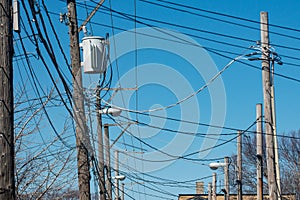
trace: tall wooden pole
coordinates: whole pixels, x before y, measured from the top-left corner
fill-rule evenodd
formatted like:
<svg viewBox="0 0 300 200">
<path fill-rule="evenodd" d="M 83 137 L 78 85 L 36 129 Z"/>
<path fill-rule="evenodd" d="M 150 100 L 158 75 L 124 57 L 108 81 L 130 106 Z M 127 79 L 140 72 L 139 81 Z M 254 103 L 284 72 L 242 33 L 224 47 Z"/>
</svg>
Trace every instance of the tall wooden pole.
<svg viewBox="0 0 300 200">
<path fill-rule="evenodd" d="M 237 200 L 242 200 L 242 132 L 240 131 L 238 131 L 237 144 L 237 166 L 238 170 L 237 179 L 237 190 L 238 196 Z"/>
<path fill-rule="evenodd" d="M 225 179 L 224 184 L 225 182 L 224 186 L 225 184 L 226 195 L 225 193 L 226 200 L 230 200 L 230 194 L 229 179 L 229 157 L 225 157 L 224 160 L 225 165 L 224 168 L 224 177 Z"/>
<path fill-rule="evenodd" d="M 217 195 L 216 197 L 217 192 L 216 194 L 217 190 L 217 177 L 215 172 L 214 171 L 212 178 L 212 200 L 217 200 Z"/>
<path fill-rule="evenodd" d="M 212 200 L 212 183 L 208 183 L 208 200 Z"/>
<path fill-rule="evenodd" d="M 274 66 L 275 68 L 274 62 L 274 58 L 272 58 L 271 77 L 271 85 L 272 83 L 271 90 L 271 102 L 272 112 L 273 126 L 274 144 L 274 150 L 275 162 L 276 180 L 278 192 L 278 200 L 281 200 L 281 191 L 280 174 L 279 157 L 278 152 L 277 133 L 276 120 L 276 116 L 275 99 L 275 95 L 274 76 Z"/>
<path fill-rule="evenodd" d="M 276 178 L 274 155 L 274 142 L 273 125 L 271 101 L 271 97 L 270 66 L 269 45 L 269 41 L 268 12 L 260 12 L 261 26 L 261 39 L 262 61 L 262 80 L 263 86 L 264 106 L 265 126 L 266 142 L 267 164 L 268 175 L 269 197 L 270 200 L 278 200 Z"/>
<path fill-rule="evenodd" d="M 0 156 L 1 154 L 0 163 L 0 199 L 7 200 L 13 200 L 16 198 L 15 194 L 14 163 L 15 159 L 14 150 L 14 132 L 13 125 L 14 121 L 13 98 L 13 69 L 12 62 L 13 50 L 12 19 L 11 15 L 12 7 L 12 0 L 0 0 L 0 32 L 1 36 L 0 43 Z"/>
<path fill-rule="evenodd" d="M 257 104 L 256 107 L 256 118 L 257 122 L 256 129 L 256 135 L 257 161 L 257 200 L 263 200 L 263 136 L 262 132 L 263 128 L 262 119 L 262 104 Z"/>
<path fill-rule="evenodd" d="M 117 178 L 119 175 L 119 154 L 118 150 L 115 150 L 115 200 L 119 200 L 119 179 Z"/>
<path fill-rule="evenodd" d="M 122 193 L 121 200 L 124 200 L 125 198 L 125 185 L 123 182 L 121 185 L 121 191 Z"/>
<path fill-rule="evenodd" d="M 76 4 L 75 0 L 67 0 L 69 21 L 70 48 L 71 54 L 71 60 L 73 80 L 73 109 L 74 117 L 76 124 L 76 139 L 77 155 L 78 173 L 79 195 L 80 200 L 91 200 L 90 189 L 90 175 L 89 168 L 88 149 L 89 139 L 87 136 L 85 115 L 84 108 L 84 103 L 82 81 L 82 75 L 80 59 L 79 43 L 78 30 L 77 17 L 76 8 Z"/>
<path fill-rule="evenodd" d="M 111 167 L 110 150 L 109 133 L 109 126 L 106 124 L 104 124 L 104 141 L 105 145 L 106 169 L 106 182 L 107 194 L 107 198 L 108 200 L 112 200 L 112 190 Z"/>
<path fill-rule="evenodd" d="M 98 111 L 97 116 L 97 120 L 98 142 L 98 153 L 99 177 L 100 196 L 100 200 L 106 200 L 106 194 L 105 181 L 104 162 L 104 156 L 103 149 L 104 151 L 103 141 L 102 122 L 102 117 L 99 111 L 100 111 L 101 107 L 101 106 L 100 87 L 97 87 L 97 92 L 96 96 L 97 96 Z"/>
</svg>

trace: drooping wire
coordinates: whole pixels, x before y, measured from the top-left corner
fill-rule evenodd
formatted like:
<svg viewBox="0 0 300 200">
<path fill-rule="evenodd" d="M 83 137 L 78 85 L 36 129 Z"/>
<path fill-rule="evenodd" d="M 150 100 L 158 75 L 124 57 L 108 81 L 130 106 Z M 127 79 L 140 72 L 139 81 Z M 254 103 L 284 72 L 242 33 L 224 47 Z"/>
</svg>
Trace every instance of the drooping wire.
<svg viewBox="0 0 300 200">
<path fill-rule="evenodd" d="M 148 147 L 169 157 L 171 158 L 163 161 L 166 161 L 164 162 L 171 161 L 180 159 L 189 160 L 199 160 L 197 159 L 189 158 L 192 156 L 196 154 L 210 150 L 224 145 L 234 140 L 238 137 L 238 135 L 233 137 L 232 138 L 227 140 L 212 147 L 210 147 L 203 149 L 190 153 L 183 155 L 173 155 L 169 153 L 165 152 L 160 149 L 159 149 L 148 143 L 136 136 L 131 132 L 125 129 L 124 128 L 122 124 L 121 124 L 112 117 L 110 117 L 112 121 L 118 125 L 122 130 L 127 132 L 130 136 L 141 142 Z M 255 125 L 257 121 L 255 120 L 247 129 L 243 130 L 241 130 L 242 134 L 246 132 Z"/>
</svg>

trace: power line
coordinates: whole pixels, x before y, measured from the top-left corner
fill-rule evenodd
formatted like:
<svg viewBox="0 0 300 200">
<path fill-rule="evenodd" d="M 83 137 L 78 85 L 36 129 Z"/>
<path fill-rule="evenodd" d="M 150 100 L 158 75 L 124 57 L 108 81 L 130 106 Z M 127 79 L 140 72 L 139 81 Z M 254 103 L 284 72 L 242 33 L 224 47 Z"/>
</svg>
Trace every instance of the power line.
<svg viewBox="0 0 300 200">
<path fill-rule="evenodd" d="M 56 84 L 44 59 L 39 50 L 38 42 L 35 34 L 33 34 L 34 36 L 34 44 L 37 48 L 38 55 L 39 55 L 50 76 L 51 79 L 62 101 L 67 109 L 68 111 L 68 108 Z M 63 144 L 67 147 L 71 149 L 70 145 L 67 144 L 61 137 L 57 131 L 45 107 L 43 107 L 44 112 L 49 123 L 52 129 L 57 136 Z M 30 66 L 28 56 L 27 58 L 26 50 L 25 46 L 22 40 L 23 39 L 20 40 L 26 59 L 26 60 L 30 70 L 29 70 L 32 77 L 36 77 L 33 71 Z M 29 22 L 30 22 L 30 19 L 28 11 L 26 8 L 24 0 L 22 0 L 22 3 L 25 10 L 25 13 Z M 36 93 L 38 94 L 41 104 L 43 104 L 42 100 L 40 97 L 41 96 L 36 84 L 36 82 L 33 82 L 35 87 Z M 34 30 L 31 24 L 32 23 L 29 23 L 32 33 L 34 33 Z M 72 117 L 73 116 L 71 111 L 69 109 L 69 111 Z M 21 38 L 20 33 L 19 34 L 19 38 Z M 41 87 L 40 83 L 39 86 Z"/>
<path fill-rule="evenodd" d="M 71 149 L 70 145 L 69 145 L 63 140 L 59 134 L 50 118 L 50 117 L 45 107 L 43 106 L 42 107 L 44 112 L 49 123 L 52 129 L 57 136 L 64 145 L 70 149 Z M 32 76 L 34 82 L 33 82 L 35 90 L 38 96 L 38 98 L 41 104 L 42 105 L 43 105 L 43 102 L 39 91 L 37 87 L 37 86 L 36 82 L 35 82 L 33 77 L 37 77 L 36 76 L 32 69 L 28 57 L 27 59 L 27 55 L 24 56 L 26 56 L 26 60 L 29 67 L 29 71 L 31 76 Z M 26 52 L 24 44 L 21 38 L 21 44 L 24 52 Z M 39 86 L 41 87 L 40 83 L 38 81 Z"/>
<path fill-rule="evenodd" d="M 195 44 L 188 43 L 183 41 L 173 40 L 168 38 L 164 38 L 152 35 L 141 33 L 136 33 L 138 34 L 146 36 L 174 42 L 179 43 L 195 46 L 202 48 L 208 51 L 221 57 L 226 58 L 231 60 L 233 59 L 231 56 L 227 56 L 221 53 L 220 52 L 233 54 L 230 52 L 218 49 L 202 46 Z M 298 82 L 300 82 L 300 79 L 294 78 L 286 75 L 280 74 L 275 72 L 274 75 L 277 76 L 293 81 Z M 228 45 L 239 48 L 245 48 L 245 47 L 238 45 L 228 43 L 209 39 L 205 39 L 208 40 L 213 41 L 222 44 Z M 237 60 L 237 62 L 241 63 L 247 66 L 252 68 L 261 70 L 261 68 L 251 64 L 243 62 L 244 61 Z M 202 37 L 188 33 L 184 33 L 182 34 L 196 38 L 204 39 L 206 38 Z M 110 26 L 96 22 L 90 22 L 93 24 L 103 26 L 108 28 L 112 26 Z M 292 56 L 280 55 L 283 57 L 289 58 L 291 59 L 300 60 L 299 58 L 293 57 Z M 114 29 L 117 29 L 122 31 L 126 31 L 134 33 L 133 31 L 132 31 L 117 27 L 114 27 Z M 146 23 L 141 23 L 152 28 L 157 28 L 153 26 Z M 288 64 L 292 65 L 297 66 L 297 64 L 289 63 Z M 59 15 L 55 13 L 51 12 L 50 13 L 57 15 Z M 165 33 L 167 35 L 172 36 L 171 34 Z M 233 55 L 237 55 L 236 53 Z"/>
<path fill-rule="evenodd" d="M 252 20 L 245 18 L 235 16 L 226 14 L 213 11 L 211 11 L 203 9 L 190 6 L 189 6 L 182 4 L 177 3 L 168 1 L 166 0 L 157 0 L 158 2 L 162 2 L 181 7 L 188 8 L 188 9 L 200 11 L 208 13 L 213 14 L 230 18 L 232 18 L 236 19 L 253 23 L 257 24 L 261 24 L 261 22 L 259 21 Z M 298 32 L 300 32 L 300 30 L 298 29 L 293 28 L 279 25 L 273 24 L 269 24 L 269 26 L 273 26 L 274 27 L 288 30 Z M 139 0 L 142 1 L 146 1 L 144 0 Z"/>
<path fill-rule="evenodd" d="M 236 132 L 242 130 L 241 128 L 231 127 L 205 123 L 192 121 L 170 117 L 163 116 L 152 114 L 151 112 L 149 113 L 145 113 L 134 111 L 130 110 L 132 111 L 127 111 L 133 113 L 137 113 L 140 115 L 154 117 L 162 119 L 165 119 L 181 123 L 185 123 L 190 124 L 202 126 L 215 128 L 228 130 L 235 131 L 235 133 L 226 133 L 216 134 L 219 135 L 228 136 L 232 135 L 236 135 Z M 300 137 L 296 137 L 284 135 L 277 134 L 278 138 L 279 137 L 294 139 L 300 139 Z M 138 121 L 135 121 L 128 118 L 125 118 L 124 116 L 120 116 L 122 117 L 129 121 L 137 123 L 141 123 L 144 125 L 149 126 L 147 125 L 149 124 Z M 254 134 L 258 133 L 255 131 L 247 130 L 246 133 L 250 133 Z M 161 127 L 157 127 L 153 126 L 153 128 L 159 128 L 163 130 L 170 130 L 168 129 L 164 129 Z M 202 133 L 196 133 L 194 134 L 204 135 L 206 135 Z M 188 134 L 190 132 L 183 132 Z M 263 133 L 261 134 L 265 134 L 267 133 Z M 175 132 L 174 130 L 171 131 Z"/>
<path fill-rule="evenodd" d="M 189 157 L 199 153 L 207 151 L 224 145 L 232 141 L 237 138 L 237 136 L 218 144 L 212 147 L 209 147 L 205 149 L 200 150 L 180 156 L 176 155 L 172 155 L 157 148 L 141 139 L 137 137 L 131 132 L 125 129 L 124 129 L 123 125 L 116 121 L 114 118 L 110 117 L 122 130 L 126 132 L 138 141 L 142 142 L 145 145 L 150 148 L 167 156 L 171 158 L 167 160 L 164 160 L 164 162 L 176 160 L 181 159 L 188 160 L 192 160 L 196 161 L 199 159 L 195 159 L 189 158 Z M 250 125 L 247 129 L 241 131 L 244 133 L 246 132 L 252 127 L 256 124 L 256 121 Z M 158 161 L 161 162 L 163 161 Z M 152 162 L 154 162 L 153 160 Z"/>
<path fill-rule="evenodd" d="M 57 85 L 45 60 L 39 48 L 37 37 L 36 36 L 34 37 L 36 49 L 38 54 L 41 59 L 41 60 L 47 71 L 49 76 L 57 91 L 61 99 L 70 115 L 73 116 L 72 111 L 68 108 L 67 104 L 63 98 L 59 89 Z M 23 8 L 24 6 L 26 16 L 29 23 L 28 23 L 32 32 L 34 33 L 34 28 L 30 22 L 31 21 L 27 8 L 26 8 L 24 0 L 22 0 Z M 63 83 L 66 90 L 67 94 L 71 94 L 70 93 L 69 89 L 68 89 L 63 77 L 62 78 L 60 71 L 59 73 L 57 62 L 54 60 L 52 60 L 54 63 Z M 72 101 L 70 100 L 70 96 L 68 96 L 70 104 Z M 55 58 L 53 56 L 49 56 L 53 59 Z M 36 26 L 39 27 L 38 23 L 36 23 Z M 41 34 L 39 31 L 38 35 L 41 36 Z M 24 49 L 24 53 L 26 53 L 25 48 Z M 35 14 L 34 16 L 37 22 L 37 20 L 35 16 Z M 45 43 L 42 44 L 46 45 Z M 45 48 L 48 49 L 49 51 L 49 48 Z M 34 12 L 33 10 L 32 12 Z M 39 28 L 38 30 L 40 30 Z M 36 34 L 32 34 L 34 35 Z M 33 9 L 34 11 L 34 8 Z"/>
<path fill-rule="evenodd" d="M 195 35 L 188 33 L 183 33 L 185 34 L 192 37 L 206 40 L 208 41 L 217 42 L 217 43 L 226 45 L 235 46 L 239 48 L 244 48 L 238 45 L 235 45 L 231 43 L 227 43 L 222 41 L 218 41 L 213 39 L 210 39 L 206 37 L 200 37 L 199 35 Z M 129 14 L 121 12 L 116 12 L 119 16 L 117 17 L 127 20 L 137 22 L 136 18 L 134 15 Z M 297 48 L 280 45 L 274 44 L 272 45 L 275 46 L 289 49 L 294 50 L 300 50 Z M 285 57 L 293 59 L 300 60 L 299 58 L 288 56 L 282 55 L 282 57 Z M 159 20 L 154 20 L 158 23 L 164 23 Z M 148 18 L 143 17 L 141 17 L 149 20 L 153 20 Z M 224 36 L 228 37 L 232 37 L 229 35 L 224 35 Z M 105 8 L 106 10 L 110 10 L 106 7 Z M 229 21 L 227 22 L 232 24 L 231 21 Z M 140 21 L 138 21 L 138 22 L 143 24 L 142 22 Z M 150 26 L 149 24 L 144 24 L 145 25 Z M 275 33 L 274 31 L 274 34 L 281 34 L 279 33 Z M 172 24 L 175 26 L 178 24 Z M 235 37 L 239 39 L 241 37 Z M 185 28 L 189 28 L 191 27 L 187 27 Z M 291 66 L 295 66 L 295 63 L 294 65 Z M 105 13 L 104 11 L 103 13 Z M 241 23 L 240 25 L 242 25 Z M 259 30 L 258 28 L 257 30 Z M 212 33 L 214 33 L 213 31 Z M 218 34 L 217 32 L 216 34 Z M 220 49 L 219 51 L 221 51 Z M 115 13 L 115 10 L 114 11 Z"/>
<path fill-rule="evenodd" d="M 222 57 L 228 58 L 232 60 L 232 58 L 219 53 L 219 52 L 209 49 L 211 48 L 206 48 L 202 46 L 196 45 L 197 46 L 206 50 L 210 52 L 218 55 Z M 173 35 L 158 29 L 152 25 L 139 21 L 137 21 L 137 22 L 155 29 L 156 30 L 172 37 L 173 37 L 175 36 Z M 300 82 L 300 80 L 295 78 L 280 74 L 276 73 L 274 73 L 274 75 L 282 77 L 293 81 Z M 113 9 L 113 12 L 117 12 L 117 13 L 122 15 L 126 17 L 132 21 L 134 21 L 134 19 L 132 17 L 128 16 L 125 15 L 120 12 L 114 11 Z M 253 68 L 259 68 L 255 66 L 247 63 L 241 62 L 243 61 L 237 61 Z M 189 33 L 183 33 L 186 35 L 193 37 L 199 38 L 199 36 L 196 36 Z M 227 43 L 228 45 L 235 46 L 240 48 L 244 48 L 244 47 Z M 226 35 L 223 36 L 227 37 L 231 37 L 232 36 Z M 254 40 L 250 40 L 248 41 L 254 42 Z M 104 8 L 108 9 L 107 7 L 103 6 Z M 287 48 L 294 49 L 294 48 L 287 47 Z M 223 42 L 218 42 L 221 43 L 225 43 Z M 177 40 L 178 38 L 175 37 Z M 186 42 L 189 43 L 190 45 L 190 42 Z M 191 44 L 194 45 L 196 44 Z M 284 46 L 279 46 L 282 47 Z M 300 60 L 299 58 L 298 60 Z"/>
<path fill-rule="evenodd" d="M 221 22 L 227 23 L 229 24 L 238 26 L 255 30 L 260 30 L 259 28 L 253 27 L 246 25 L 238 23 L 236 23 L 232 21 L 225 20 L 217 18 L 204 15 L 202 15 L 198 13 L 192 12 L 188 10 L 184 10 L 179 8 L 172 7 L 157 3 L 148 1 L 146 0 L 139 0 L 141 1 L 145 3 L 146 3 L 162 7 L 169 9 L 175 10 L 176 11 L 188 13 L 193 15 L 196 16 L 202 17 L 214 20 Z M 281 36 L 293 39 L 300 40 L 300 38 L 298 37 L 288 35 L 276 32 L 274 32 L 270 31 L 270 33 Z M 284 48 L 286 48 L 286 46 L 277 45 L 280 46 Z M 171 4 L 177 5 L 177 3 L 173 3 Z M 259 24 L 260 24 L 260 22 L 256 22 Z M 164 2 L 168 2 L 166 1 L 161 1 Z M 298 49 L 293 49 L 296 50 L 300 50 Z M 170 2 L 169 2 L 170 4 L 172 3 Z M 275 44 L 272 45 L 275 46 Z M 202 8 L 201 10 L 203 10 Z M 218 14 L 220 14 L 219 12 Z"/>
<path fill-rule="evenodd" d="M 151 112 L 168 109 L 176 106 L 182 103 L 195 96 L 199 93 L 201 92 L 214 82 L 222 73 L 230 67 L 232 63 L 238 60 L 245 55 L 242 55 L 235 58 L 232 60 L 227 64 L 217 73 L 201 87 L 197 90 L 189 95 L 178 101 L 167 106 L 162 107 L 158 108 L 156 108 L 149 110 L 135 111 L 133 112 L 138 112 L 142 113 Z M 114 105 L 113 107 L 117 108 L 121 110 L 128 111 L 133 111 L 131 110 L 126 108 L 122 108 Z M 111 105 L 107 102 L 104 102 L 109 105 Z"/>
<path fill-rule="evenodd" d="M 69 71 L 71 72 L 71 67 L 69 63 L 66 55 L 64 51 L 61 43 L 56 31 L 52 21 L 50 17 L 49 12 L 45 4 L 44 0 L 42 0 L 42 3 L 45 10 L 46 15 L 50 24 L 52 31 L 54 34 L 56 40 L 58 44 L 60 51 L 63 55 L 63 57 L 67 66 L 68 66 Z"/>
<path fill-rule="evenodd" d="M 251 40 L 246 38 L 242 38 L 238 36 L 236 36 L 209 31 L 191 27 L 164 21 L 145 17 L 137 16 L 140 20 L 136 20 L 132 18 L 135 16 L 127 13 L 121 12 L 115 10 L 111 10 L 114 12 L 118 14 L 127 18 L 131 21 L 135 21 L 141 24 L 147 25 L 145 24 L 148 24 L 142 21 L 141 20 L 144 20 L 153 22 L 161 24 L 173 26 L 179 28 L 181 28 L 194 31 L 203 32 L 208 34 L 220 36 L 232 39 L 245 41 L 254 43 L 257 40 Z M 300 48 L 285 46 L 286 45 L 273 44 L 273 46 L 279 47 L 291 50 L 300 51 Z M 279 33 L 273 33 L 279 35 L 283 35 L 287 37 L 293 37 Z M 110 8 L 103 6 L 106 9 L 110 9 Z M 300 38 L 295 38 L 299 40 L 300 40 Z"/>
</svg>

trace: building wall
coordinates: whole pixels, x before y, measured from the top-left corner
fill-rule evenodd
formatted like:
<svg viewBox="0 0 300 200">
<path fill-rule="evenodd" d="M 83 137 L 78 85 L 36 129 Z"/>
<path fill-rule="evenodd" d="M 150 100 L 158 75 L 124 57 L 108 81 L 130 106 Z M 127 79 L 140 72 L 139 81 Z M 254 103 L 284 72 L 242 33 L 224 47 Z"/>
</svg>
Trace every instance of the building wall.
<svg viewBox="0 0 300 200">
<path fill-rule="evenodd" d="M 207 194 L 180 194 L 178 200 L 206 200 L 208 199 Z M 244 194 L 243 196 L 243 200 L 257 200 L 256 195 L 257 194 Z M 283 195 L 283 196 L 282 200 L 296 200 L 296 198 L 295 194 L 291 194 L 289 195 Z M 230 200 L 237 200 L 237 195 L 235 194 L 231 195 L 230 196 Z M 224 196 L 222 195 L 217 195 L 217 200 L 224 200 Z M 264 200 L 269 200 L 268 195 L 264 195 Z"/>
</svg>

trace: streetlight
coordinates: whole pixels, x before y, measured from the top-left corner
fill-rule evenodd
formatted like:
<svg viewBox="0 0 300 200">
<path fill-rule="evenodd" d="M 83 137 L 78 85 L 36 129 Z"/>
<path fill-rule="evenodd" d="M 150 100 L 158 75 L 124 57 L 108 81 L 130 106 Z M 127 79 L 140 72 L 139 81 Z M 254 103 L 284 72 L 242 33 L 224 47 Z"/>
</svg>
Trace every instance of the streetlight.
<svg viewBox="0 0 300 200">
<path fill-rule="evenodd" d="M 229 157 L 225 157 L 224 159 L 224 163 L 219 163 L 213 162 L 215 163 L 210 163 L 209 166 L 212 170 L 215 170 L 219 168 L 220 167 L 224 167 L 224 171 L 225 185 L 224 183 L 225 188 L 221 190 L 224 192 L 225 200 L 229 200 L 229 195 L 230 191 L 229 186 Z"/>
<path fill-rule="evenodd" d="M 104 126 L 104 137 L 103 137 L 102 132 L 102 114 L 109 114 L 116 117 L 120 115 L 121 114 L 121 110 L 112 107 L 101 109 L 100 104 L 100 89 L 98 88 L 97 94 L 98 98 L 99 110 L 97 110 L 98 130 L 98 157 L 99 161 L 100 177 L 100 191 L 102 191 L 102 194 L 100 195 L 100 199 L 106 199 L 106 195 L 109 200 L 113 199 L 112 198 L 111 178 L 110 163 L 110 154 L 109 133 L 108 126 L 106 123 Z M 105 181 L 105 173 L 104 169 L 106 168 L 106 179 Z M 103 193 L 105 190 L 105 184 L 107 193 Z M 105 154 L 105 163 L 104 160 L 104 152 Z M 103 146 L 103 139 L 105 144 Z M 106 165 L 103 164 L 106 163 Z"/>
<path fill-rule="evenodd" d="M 120 199 L 119 190 L 120 190 L 119 185 L 119 181 L 121 181 L 125 180 L 126 177 L 124 175 L 120 175 L 119 172 L 119 151 L 117 150 L 115 150 L 115 178 L 114 176 L 115 182 L 115 200 L 119 200 Z M 124 193 L 124 189 L 122 187 L 122 193 Z"/>
<path fill-rule="evenodd" d="M 122 183 L 121 188 L 121 190 L 119 187 L 119 181 L 124 181 L 126 178 L 126 176 L 122 175 L 118 175 L 112 178 L 116 179 L 115 180 L 115 200 L 120 200 L 120 199 L 124 200 L 124 183 Z M 120 197 L 119 191 L 120 189 L 121 191 L 122 196 Z"/>
<path fill-rule="evenodd" d="M 209 166 L 212 170 L 215 170 L 219 168 L 219 167 L 223 167 L 227 164 L 223 163 L 215 162 L 214 163 L 210 163 Z"/>
<path fill-rule="evenodd" d="M 121 110 L 117 108 L 109 107 L 110 108 L 105 108 L 101 110 L 99 110 L 99 113 L 102 114 L 109 114 L 115 117 L 121 116 L 120 115 L 122 111 L 123 110 Z"/>
<path fill-rule="evenodd" d="M 126 176 L 124 175 L 120 175 L 113 177 L 118 180 L 122 181 L 126 179 Z"/>
</svg>

